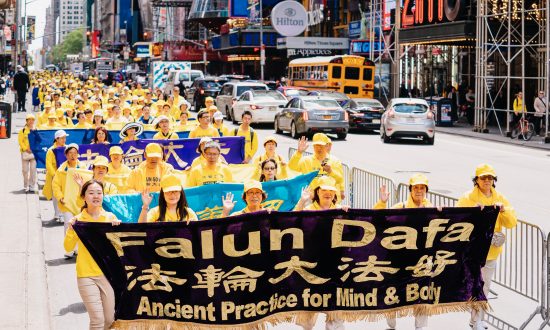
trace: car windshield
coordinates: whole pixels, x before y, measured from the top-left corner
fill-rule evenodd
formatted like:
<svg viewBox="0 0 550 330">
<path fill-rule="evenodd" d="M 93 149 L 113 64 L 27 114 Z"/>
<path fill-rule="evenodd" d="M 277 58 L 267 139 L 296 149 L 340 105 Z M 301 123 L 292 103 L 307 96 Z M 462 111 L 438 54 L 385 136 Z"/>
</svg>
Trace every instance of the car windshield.
<svg viewBox="0 0 550 330">
<path fill-rule="evenodd" d="M 255 101 L 256 100 L 278 100 L 285 101 L 286 99 L 285 97 L 278 92 L 274 91 L 255 90 L 253 93 Z"/>
<path fill-rule="evenodd" d="M 350 98 L 346 95 L 342 93 L 336 92 L 329 92 L 321 91 L 316 93 L 318 94 L 316 95 L 323 96 L 332 97 L 340 99 L 346 99 Z"/>
<path fill-rule="evenodd" d="M 287 96 L 304 96 L 308 94 L 308 91 L 304 90 L 296 89 L 287 89 L 285 92 Z"/>
<path fill-rule="evenodd" d="M 202 87 L 205 88 L 220 88 L 220 84 L 216 83 L 218 82 L 210 81 L 205 81 L 202 83 Z"/>
<path fill-rule="evenodd" d="M 243 93 L 248 90 L 266 90 L 266 87 L 261 85 L 250 85 L 248 86 L 238 86 L 236 92 L 237 90 L 237 96 L 239 96 Z"/>
<path fill-rule="evenodd" d="M 339 104 L 334 100 L 305 100 L 304 105 L 306 109 L 319 108 L 340 108 Z"/>
<path fill-rule="evenodd" d="M 428 108 L 426 105 L 420 104 L 395 104 L 393 107 L 396 112 L 401 113 L 424 113 L 426 112 Z"/>
</svg>

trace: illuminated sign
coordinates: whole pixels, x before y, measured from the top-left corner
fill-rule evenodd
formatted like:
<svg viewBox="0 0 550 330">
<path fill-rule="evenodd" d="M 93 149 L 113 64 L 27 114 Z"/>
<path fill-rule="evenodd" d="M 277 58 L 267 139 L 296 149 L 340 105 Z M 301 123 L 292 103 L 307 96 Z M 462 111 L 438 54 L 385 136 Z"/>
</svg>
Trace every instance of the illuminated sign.
<svg viewBox="0 0 550 330">
<path fill-rule="evenodd" d="M 228 62 L 241 61 L 259 61 L 261 57 L 257 56 L 239 55 L 229 55 L 227 56 L 227 60 Z"/>
<path fill-rule="evenodd" d="M 351 53 L 354 54 L 365 54 L 371 52 L 371 49 L 376 52 L 379 52 L 383 50 L 383 42 L 379 41 L 372 42 L 368 40 L 352 40 L 351 43 Z"/>
<path fill-rule="evenodd" d="M 453 22 L 463 18 L 463 12 L 466 7 L 466 0 L 404 0 L 403 5 L 402 18 L 401 16 L 402 27 L 408 27 L 426 25 L 437 23 Z"/>
</svg>

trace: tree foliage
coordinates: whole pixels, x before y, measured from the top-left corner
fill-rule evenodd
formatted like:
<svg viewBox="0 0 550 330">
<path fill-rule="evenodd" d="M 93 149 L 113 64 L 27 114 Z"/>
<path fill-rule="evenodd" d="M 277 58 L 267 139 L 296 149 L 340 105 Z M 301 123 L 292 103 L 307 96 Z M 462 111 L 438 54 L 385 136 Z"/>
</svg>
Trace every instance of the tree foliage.
<svg viewBox="0 0 550 330">
<path fill-rule="evenodd" d="M 55 46 L 51 51 L 49 55 L 50 63 L 56 64 L 58 65 L 65 61 L 67 54 L 77 54 L 81 52 L 83 48 L 85 35 L 83 29 L 78 29 L 69 33 L 65 38 L 63 42 Z"/>
</svg>

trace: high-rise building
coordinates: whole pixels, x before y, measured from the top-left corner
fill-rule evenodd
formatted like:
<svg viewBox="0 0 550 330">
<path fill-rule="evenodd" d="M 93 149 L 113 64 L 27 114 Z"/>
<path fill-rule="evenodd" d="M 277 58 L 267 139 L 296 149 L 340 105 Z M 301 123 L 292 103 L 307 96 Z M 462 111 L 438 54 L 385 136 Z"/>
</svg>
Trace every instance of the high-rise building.
<svg viewBox="0 0 550 330">
<path fill-rule="evenodd" d="M 48 6 L 46 10 L 46 21 L 44 31 L 43 48 L 46 49 L 52 48 L 55 44 L 55 20 L 54 16 L 53 7 L 52 6 Z"/>
<path fill-rule="evenodd" d="M 72 31 L 76 29 L 85 27 L 84 20 L 84 16 L 85 4 L 83 0 L 59 0 L 59 42 L 62 42 L 67 35 Z"/>
</svg>

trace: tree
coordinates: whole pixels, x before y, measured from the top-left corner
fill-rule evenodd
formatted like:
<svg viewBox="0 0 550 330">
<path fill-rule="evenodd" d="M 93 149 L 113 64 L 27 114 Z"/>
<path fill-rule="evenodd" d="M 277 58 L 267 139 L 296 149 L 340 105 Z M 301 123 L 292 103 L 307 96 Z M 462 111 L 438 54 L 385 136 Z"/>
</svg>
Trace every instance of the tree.
<svg viewBox="0 0 550 330">
<path fill-rule="evenodd" d="M 83 29 L 78 29 L 71 32 L 67 35 L 62 43 L 55 46 L 52 50 L 50 54 L 50 62 L 55 64 L 59 64 L 65 61 L 67 54 L 77 54 L 81 52 L 84 45 L 84 39 L 85 37 Z"/>
</svg>

